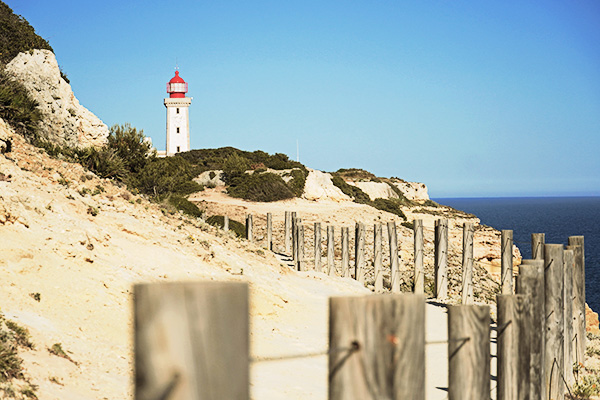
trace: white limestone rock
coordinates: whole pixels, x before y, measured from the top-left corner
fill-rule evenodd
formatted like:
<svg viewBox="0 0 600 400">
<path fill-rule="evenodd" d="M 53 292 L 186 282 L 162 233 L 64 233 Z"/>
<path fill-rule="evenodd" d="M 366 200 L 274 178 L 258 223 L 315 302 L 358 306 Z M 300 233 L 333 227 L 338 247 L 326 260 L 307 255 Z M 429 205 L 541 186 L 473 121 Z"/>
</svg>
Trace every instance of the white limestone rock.
<svg viewBox="0 0 600 400">
<path fill-rule="evenodd" d="M 350 197 L 345 194 L 337 187 L 332 182 L 331 175 L 318 170 L 308 169 L 309 173 L 306 179 L 304 191 L 302 198 L 309 200 L 331 200 L 340 202 L 341 201 L 353 201 Z"/>
<path fill-rule="evenodd" d="M 359 188 L 369 196 L 372 201 L 378 198 L 382 198 L 386 199 L 391 198 L 400 198 L 386 182 L 364 181 L 350 181 L 346 182 Z"/>
<path fill-rule="evenodd" d="M 223 180 L 223 171 L 219 170 L 213 171 L 206 171 L 202 172 L 199 176 L 193 179 L 196 182 L 201 185 L 209 187 L 225 186 L 225 182 Z"/>
<path fill-rule="evenodd" d="M 408 200 L 422 201 L 429 200 L 427 185 L 419 182 L 409 182 L 393 179 L 393 184 L 400 189 L 400 190 Z"/>
<path fill-rule="evenodd" d="M 38 102 L 38 107 L 42 113 L 42 120 L 40 128 L 40 136 L 56 145 L 78 148 L 92 147 L 100 147 L 106 143 L 109 132 L 108 127 L 96 116 L 80 104 L 74 95 L 70 85 L 61 77 L 59 67 L 54 54 L 48 50 L 34 50 L 32 51 L 18 54 L 6 67 L 6 71 L 23 84 L 33 99 Z"/>
</svg>

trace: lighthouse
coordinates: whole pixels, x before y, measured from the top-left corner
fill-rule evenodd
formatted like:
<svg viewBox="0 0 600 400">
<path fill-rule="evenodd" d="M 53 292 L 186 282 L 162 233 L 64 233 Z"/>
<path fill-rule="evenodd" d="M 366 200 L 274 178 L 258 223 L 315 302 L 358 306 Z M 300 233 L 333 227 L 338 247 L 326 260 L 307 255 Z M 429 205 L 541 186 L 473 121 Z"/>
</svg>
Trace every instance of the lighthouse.
<svg viewBox="0 0 600 400">
<path fill-rule="evenodd" d="M 179 71 L 175 70 L 175 75 L 167 84 L 167 92 L 170 96 L 164 99 L 164 103 L 167 112 L 166 117 L 166 155 L 171 156 L 177 153 L 189 151 L 190 147 L 189 120 L 189 109 L 192 99 L 186 96 L 188 89 L 188 85 L 179 75 Z"/>
</svg>

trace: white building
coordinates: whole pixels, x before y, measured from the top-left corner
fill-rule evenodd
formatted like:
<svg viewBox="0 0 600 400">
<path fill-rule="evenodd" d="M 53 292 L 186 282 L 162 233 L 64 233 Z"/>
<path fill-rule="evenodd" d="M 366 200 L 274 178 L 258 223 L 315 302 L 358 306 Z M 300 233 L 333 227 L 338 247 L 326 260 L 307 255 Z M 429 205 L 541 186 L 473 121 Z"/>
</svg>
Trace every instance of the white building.
<svg viewBox="0 0 600 400">
<path fill-rule="evenodd" d="M 167 93 L 169 93 L 169 97 L 164 99 L 164 104 L 167 110 L 166 121 L 166 152 L 159 152 L 159 156 L 171 156 L 180 152 L 185 152 L 190 150 L 189 115 L 189 109 L 192 99 L 186 96 L 188 89 L 188 85 L 179 75 L 179 71 L 175 71 L 175 75 L 167 84 Z"/>
</svg>

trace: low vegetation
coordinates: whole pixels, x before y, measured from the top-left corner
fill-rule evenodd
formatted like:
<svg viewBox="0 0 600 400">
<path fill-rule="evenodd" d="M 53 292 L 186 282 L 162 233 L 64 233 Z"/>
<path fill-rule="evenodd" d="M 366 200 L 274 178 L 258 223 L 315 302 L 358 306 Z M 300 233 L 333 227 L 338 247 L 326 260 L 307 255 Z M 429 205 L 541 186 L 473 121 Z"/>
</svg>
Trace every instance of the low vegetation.
<svg viewBox="0 0 600 400">
<path fill-rule="evenodd" d="M 229 219 L 229 230 L 234 232 L 237 236 L 242 238 L 246 236 L 245 225 L 235 220 Z M 206 221 L 208 224 L 222 228 L 224 227 L 224 216 L 220 215 L 216 215 L 207 218 Z"/>
<path fill-rule="evenodd" d="M 23 361 L 18 353 L 18 348 L 23 348 L 30 349 L 34 347 L 29 335 L 27 328 L 23 327 L 12 321 L 5 318 L 0 313 L 0 398 L 5 399 L 10 399 L 37 398 L 35 392 L 37 387 L 29 382 L 28 378 L 23 372 Z"/>
</svg>

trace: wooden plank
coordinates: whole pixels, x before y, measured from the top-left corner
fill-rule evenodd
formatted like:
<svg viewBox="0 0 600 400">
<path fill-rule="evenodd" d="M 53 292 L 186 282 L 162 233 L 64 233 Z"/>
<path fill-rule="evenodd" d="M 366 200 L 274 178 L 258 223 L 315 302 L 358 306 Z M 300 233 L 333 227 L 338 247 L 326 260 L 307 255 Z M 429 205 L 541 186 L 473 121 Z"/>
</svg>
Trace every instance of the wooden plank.
<svg viewBox="0 0 600 400">
<path fill-rule="evenodd" d="M 425 299 L 424 295 L 401 294 L 399 295 L 375 295 L 360 297 L 330 298 L 330 309 L 329 400 L 378 400 L 383 399 L 398 400 L 402 399 L 425 400 Z"/>
<path fill-rule="evenodd" d="M 138 284 L 134 286 L 134 310 L 135 400 L 154 400 L 158 399 L 185 400 L 249 399 L 249 331 L 248 288 L 246 283 L 230 282 L 191 282 L 183 283 Z"/>
<path fill-rule="evenodd" d="M 490 319 L 489 306 L 471 305 L 456 305 L 448 307 L 448 324 L 449 390 L 449 400 L 481 400 L 490 398 Z"/>
<path fill-rule="evenodd" d="M 300 222 L 297 227 L 298 233 L 298 248 L 297 252 L 298 256 L 298 271 L 305 271 L 306 269 L 305 260 L 304 262 L 305 257 L 304 248 L 305 243 L 304 238 L 304 226 Z"/>
<path fill-rule="evenodd" d="M 297 262 L 297 233 L 298 233 L 297 229 L 298 219 L 296 215 L 296 212 L 292 212 L 291 220 L 292 242 L 292 259 L 295 266 Z"/>
<path fill-rule="evenodd" d="M 531 303 L 529 320 L 530 322 L 530 358 L 531 362 L 530 367 L 530 399 L 547 399 L 544 381 L 544 362 L 545 340 L 545 289 L 544 266 L 544 260 L 523 259 L 519 271 L 516 288 L 517 294 L 529 295 Z"/>
<path fill-rule="evenodd" d="M 564 342 L 564 315 L 563 311 L 564 303 L 564 275 L 563 244 L 545 244 L 544 249 L 545 289 L 546 334 L 545 341 L 544 370 L 545 375 L 544 381 L 548 398 L 555 400 L 563 400 L 565 388 L 561 373 L 564 371 L 564 354 L 563 350 Z"/>
<path fill-rule="evenodd" d="M 531 233 L 531 243 L 532 259 L 537 260 L 543 260 L 544 256 L 545 234 L 543 233 Z"/>
<path fill-rule="evenodd" d="M 434 231 L 435 229 L 435 256 L 434 273 L 435 295 L 436 299 L 443 299 L 447 298 L 448 284 L 447 276 L 448 260 L 447 252 L 448 250 L 448 219 L 439 219 L 435 221 Z"/>
<path fill-rule="evenodd" d="M 400 278 L 399 263 L 398 246 L 396 225 L 394 221 L 392 221 L 387 223 L 389 243 L 390 245 L 390 259 L 391 281 L 391 291 L 394 293 L 400 293 Z"/>
<path fill-rule="evenodd" d="M 569 245 L 567 248 L 573 250 L 574 254 L 573 287 L 573 303 L 574 325 L 574 351 L 573 351 L 575 362 L 585 364 L 586 334 L 586 319 L 585 306 L 586 302 L 585 283 L 585 266 L 584 243 L 584 236 L 571 236 L 568 241 Z"/>
<path fill-rule="evenodd" d="M 574 259 L 574 251 L 568 249 L 564 251 L 564 284 L 564 375 L 567 385 L 572 386 L 575 382 L 575 377 L 573 371 L 574 356 L 573 355 L 573 341 L 574 337 L 573 320 L 573 281 Z"/>
<path fill-rule="evenodd" d="M 341 247 L 341 253 L 342 261 L 341 259 L 342 267 L 342 276 L 346 278 L 350 277 L 349 256 L 349 227 L 341 227 L 341 241 L 342 239 Z"/>
<path fill-rule="evenodd" d="M 253 240 L 253 216 L 250 214 L 248 214 L 246 218 L 246 237 L 248 241 L 252 242 Z"/>
<path fill-rule="evenodd" d="M 268 212 L 270 213 L 267 213 L 267 235 L 266 246 L 267 250 L 271 250 L 273 249 L 272 230 L 272 213 Z"/>
<path fill-rule="evenodd" d="M 462 268 L 462 287 L 461 291 L 462 297 L 462 304 L 466 305 L 473 304 L 474 300 L 473 285 L 473 259 L 474 249 L 473 245 L 474 239 L 474 225 L 471 223 L 463 223 L 463 237 Z"/>
<path fill-rule="evenodd" d="M 423 224 L 423 220 L 419 219 L 415 219 L 413 222 L 414 244 L 414 266 L 415 270 L 414 275 L 414 283 L 413 292 L 416 294 L 424 294 L 424 282 L 425 278 L 424 265 L 424 245 Z"/>
<path fill-rule="evenodd" d="M 501 294 L 513 294 L 513 230 L 502 230 L 501 233 Z"/>
<path fill-rule="evenodd" d="M 383 277 L 382 254 L 382 224 L 379 223 L 374 225 L 374 273 L 375 277 L 374 284 L 374 290 L 377 294 L 383 291 Z"/>
<path fill-rule="evenodd" d="M 331 276 L 336 275 L 335 264 L 335 251 L 334 226 L 327 226 L 327 274 Z"/>
<path fill-rule="evenodd" d="M 285 211 L 284 228 L 284 238 L 285 252 L 286 254 L 290 254 L 291 248 L 292 234 L 291 225 L 291 212 L 289 211 Z"/>
<path fill-rule="evenodd" d="M 321 242 L 322 242 L 321 235 L 321 223 L 315 221 L 314 226 L 314 270 L 320 272 L 322 271 L 321 260 L 322 255 Z"/>
<path fill-rule="evenodd" d="M 364 284 L 365 280 L 365 240 L 366 238 L 365 227 L 364 223 L 356 222 L 355 227 L 355 279 L 359 282 Z"/>
<path fill-rule="evenodd" d="M 530 305 L 530 295 L 497 295 L 497 302 L 497 382 L 497 400 L 530 400 L 530 368 L 531 346 L 530 338 L 531 334 Z"/>
<path fill-rule="evenodd" d="M 228 216 L 224 216 L 224 224 L 223 229 L 226 233 L 229 229 L 229 218 Z"/>
</svg>

